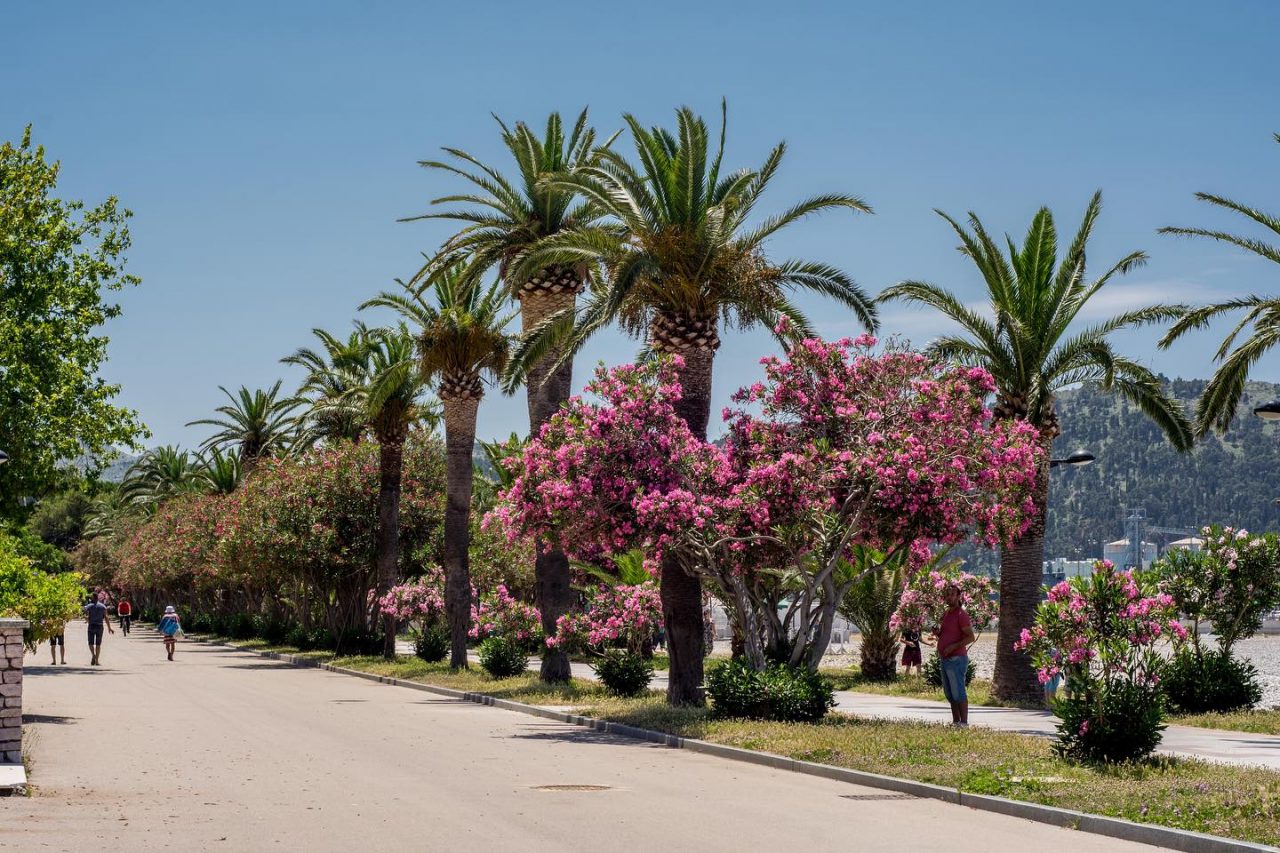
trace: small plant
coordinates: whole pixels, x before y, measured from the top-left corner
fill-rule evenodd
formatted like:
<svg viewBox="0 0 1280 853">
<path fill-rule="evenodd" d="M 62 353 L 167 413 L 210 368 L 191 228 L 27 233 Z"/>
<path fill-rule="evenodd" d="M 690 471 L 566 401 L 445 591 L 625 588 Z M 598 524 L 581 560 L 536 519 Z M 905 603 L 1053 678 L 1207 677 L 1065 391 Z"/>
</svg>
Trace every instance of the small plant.
<svg viewBox="0 0 1280 853">
<path fill-rule="evenodd" d="M 1170 703 L 1175 710 L 1185 713 L 1226 712 L 1250 708 L 1262 700 L 1262 691 L 1256 668 L 1250 663 L 1233 657 L 1230 652 L 1214 651 L 1197 652 L 1190 648 L 1184 648 L 1177 653 L 1165 670 L 1161 684 Z"/>
<path fill-rule="evenodd" d="M 414 652 L 417 657 L 429 663 L 435 663 L 444 660 L 449 651 L 450 645 L 450 638 L 447 629 L 437 626 L 430 626 L 417 636 L 414 643 Z"/>
<path fill-rule="evenodd" d="M 285 644 L 303 651 L 311 649 L 311 632 L 300 624 L 292 627 L 287 633 L 285 639 Z"/>
<path fill-rule="evenodd" d="M 250 614 L 242 612 L 227 618 L 225 627 L 227 636 L 237 640 L 246 640 L 257 636 L 258 626 L 254 617 Z"/>
<path fill-rule="evenodd" d="M 601 682 L 611 694 L 622 697 L 631 697 L 640 695 L 646 691 L 653 676 L 654 668 L 652 662 L 639 654 L 623 649 L 612 649 L 604 652 L 603 656 L 592 668 Z"/>
<path fill-rule="evenodd" d="M 270 645 L 279 645 L 284 643 L 289 633 L 291 626 L 287 621 L 273 617 L 267 617 L 260 620 L 258 628 L 258 635 Z"/>
<path fill-rule="evenodd" d="M 922 668 L 923 681 L 928 685 L 938 688 L 942 688 L 942 678 L 939 658 L 936 652 L 928 657 Z M 976 674 L 976 665 L 971 659 L 966 670 L 966 685 L 971 684 Z"/>
<path fill-rule="evenodd" d="M 706 689 L 712 701 L 714 716 L 794 722 L 813 722 L 822 718 L 835 704 L 833 687 L 828 679 L 805 668 L 775 664 L 757 672 L 745 660 L 732 660 L 710 670 L 706 678 Z"/>
<path fill-rule="evenodd" d="M 499 679 L 513 677 L 526 671 L 528 654 L 523 644 L 506 637 L 494 636 L 486 639 L 481 643 L 478 650 L 479 660 L 482 668 L 492 676 Z"/>
<path fill-rule="evenodd" d="M 1079 761 L 1095 763 L 1125 762 L 1139 760 L 1151 754 L 1159 744 L 1165 727 L 1163 697 L 1156 685 L 1131 682 L 1114 683 L 1101 690 L 1099 682 L 1091 682 L 1082 690 L 1073 690 L 1070 694 L 1054 703 L 1054 711 L 1061 720 L 1058 738 L 1053 747 L 1060 755 Z"/>
</svg>

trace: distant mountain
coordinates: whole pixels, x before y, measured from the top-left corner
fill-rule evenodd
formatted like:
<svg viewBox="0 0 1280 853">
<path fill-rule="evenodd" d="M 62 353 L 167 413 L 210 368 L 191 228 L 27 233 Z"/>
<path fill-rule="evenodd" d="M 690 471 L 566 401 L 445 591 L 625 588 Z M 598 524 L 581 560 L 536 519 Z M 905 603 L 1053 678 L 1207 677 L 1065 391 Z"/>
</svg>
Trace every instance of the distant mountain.
<svg viewBox="0 0 1280 853">
<path fill-rule="evenodd" d="M 101 472 L 100 479 L 106 482 L 110 482 L 117 483 L 123 480 L 128 470 L 141 456 L 125 454 L 115 460 Z"/>
</svg>

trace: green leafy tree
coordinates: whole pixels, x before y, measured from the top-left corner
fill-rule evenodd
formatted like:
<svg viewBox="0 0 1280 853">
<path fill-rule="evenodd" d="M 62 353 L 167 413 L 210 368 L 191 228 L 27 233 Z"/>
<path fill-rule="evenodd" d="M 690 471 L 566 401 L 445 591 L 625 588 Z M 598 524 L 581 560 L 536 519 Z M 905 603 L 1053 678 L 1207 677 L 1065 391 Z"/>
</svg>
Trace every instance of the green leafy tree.
<svg viewBox="0 0 1280 853">
<path fill-rule="evenodd" d="M 795 290 L 817 292 L 837 299 L 869 330 L 876 326 L 876 306 L 845 273 L 827 264 L 800 260 L 772 261 L 764 250 L 769 237 L 808 215 L 833 208 L 869 212 L 867 205 L 856 197 L 834 193 L 812 197 L 753 225 L 747 223 L 786 153 L 785 144 L 777 145 L 758 169 L 723 170 L 726 118 L 724 105 L 718 141 L 714 141 L 704 120 L 687 107 L 677 111 L 677 130 L 644 127 L 631 115 L 623 116 L 634 141 L 637 164 L 610 150 L 600 150 L 600 162 L 551 179 L 550 185 L 575 191 L 606 216 L 601 222 L 576 227 L 545 238 L 523 255 L 515 270 L 518 278 L 547 267 L 600 266 L 605 279 L 573 317 L 568 311 L 549 317 L 521 343 L 516 362 L 520 369 L 540 359 L 553 343 L 564 358 L 576 352 L 593 333 L 615 322 L 630 334 L 646 337 L 652 352 L 682 356 L 678 376 L 684 392 L 676 410 L 697 437 L 705 438 L 710 414 L 713 363 L 722 327 L 774 327 L 785 313 L 798 334 L 809 333 L 809 323 L 788 297 Z M 671 664 L 668 698 L 674 704 L 703 704 L 703 626 L 701 582 L 670 560 L 662 567 L 661 586 Z"/>
<path fill-rule="evenodd" d="M 443 252 L 467 255 L 482 269 L 496 268 L 510 298 L 518 301 L 523 330 L 527 333 L 561 311 L 571 312 L 587 279 L 587 266 L 579 261 L 533 265 L 513 274 L 514 263 L 540 240 L 593 223 L 600 213 L 593 205 L 582 202 L 576 188 L 545 180 L 552 175 L 572 174 L 599 161 L 595 130 L 589 127 L 585 108 L 566 137 L 560 113 L 552 112 L 541 137 L 522 121 L 510 127 L 496 116 L 502 139 L 517 167 L 514 181 L 461 149 L 444 148 L 454 162 L 424 161 L 420 165 L 454 174 L 469 182 L 475 191 L 436 199 L 432 203 L 452 205 L 449 210 L 413 218 L 443 218 L 466 223 L 446 244 Z M 565 358 L 551 341 L 530 362 L 524 375 L 531 435 L 535 435 L 572 393 L 572 358 Z M 546 634 L 554 633 L 558 618 L 572 608 L 575 593 L 571 590 L 568 559 L 558 549 L 538 547 L 535 560 L 536 596 Z M 547 682 L 567 681 L 571 675 L 568 656 L 560 649 L 547 649 L 544 654 L 540 677 Z"/>
<path fill-rule="evenodd" d="M 1200 437 L 1215 429 L 1225 432 L 1233 420 L 1251 370 L 1280 340 L 1280 298 L 1252 295 L 1184 311 L 1160 341 L 1161 348 L 1166 348 L 1190 331 L 1204 328 L 1221 315 L 1243 310 L 1243 317 L 1224 339 L 1214 356 L 1219 365 L 1197 404 L 1196 431 Z M 1160 233 L 1207 238 L 1239 247 L 1270 262 L 1280 264 L 1280 247 L 1264 240 L 1212 229 L 1180 227 L 1160 228 Z M 1218 195 L 1198 192 L 1197 199 L 1241 215 L 1275 235 L 1280 236 L 1280 217 Z M 1253 331 L 1236 346 L 1241 333 L 1251 325 Z M 1280 143 L 1280 134 L 1275 134 L 1275 140 Z"/>
<path fill-rule="evenodd" d="M 75 573 L 51 574 L 42 570 L 21 553 L 15 540 L 0 531 L 0 616 L 12 616 L 27 620 L 30 624 L 24 634 L 25 643 L 32 652 L 41 641 L 52 635 L 61 634 L 63 624 L 78 617 L 85 592 Z"/>
<path fill-rule="evenodd" d="M 428 265 L 414 282 L 402 283 L 403 293 L 384 293 L 361 307 L 388 307 L 402 314 L 416 328 L 421 380 L 434 386 L 442 405 L 446 448 L 446 505 L 443 555 L 446 583 L 446 608 L 451 634 L 451 668 L 467 667 L 466 647 L 472 601 L 469 562 L 470 520 L 476 419 L 486 377 L 496 378 L 506 366 L 510 342 L 505 330 L 512 317 L 502 315 L 505 293 L 497 283 L 482 289 L 476 268 L 454 263 L 447 265 Z"/>
<path fill-rule="evenodd" d="M 113 197 L 94 207 L 54 196 L 60 164 L 46 161 L 44 147 L 33 145 L 29 126 L 18 144 L 0 144 L 0 448 L 9 454 L 9 461 L 0 468 L 0 516 L 15 517 L 23 497 L 39 497 L 59 478 L 58 468 L 83 457 L 96 467 L 109 462 L 119 446 L 132 446 L 147 433 L 134 412 L 112 404 L 120 386 L 104 382 L 96 374 L 107 353 L 108 337 L 97 333 L 104 322 L 121 314 L 119 306 L 103 300 L 105 294 L 139 284 L 138 278 L 125 272 L 125 257 L 131 242 L 126 222 L 131 214 Z"/>
<path fill-rule="evenodd" d="M 960 333 L 944 335 L 931 345 L 937 355 L 987 369 L 997 384 L 996 417 L 1024 420 L 1037 428 L 1047 450 L 1060 431 L 1054 396 L 1060 389 L 1086 382 L 1127 398 L 1164 431 L 1169 441 L 1180 450 L 1190 449 L 1193 439 L 1191 427 L 1181 408 L 1150 369 L 1116 351 L 1111 341 L 1117 333 L 1178 315 L 1176 306 L 1155 306 L 1127 311 L 1095 324 L 1081 324 L 1081 313 L 1095 296 L 1115 278 L 1145 263 L 1144 252 L 1130 252 L 1092 281 L 1086 274 L 1086 250 L 1101 208 L 1101 193 L 1095 193 L 1071 242 L 1060 256 L 1055 221 L 1048 207 L 1038 210 L 1020 247 L 1007 237 L 1005 248 L 992 238 L 975 213 L 969 213 L 968 228 L 938 210 L 961 241 L 960 251 L 975 263 L 986 287 L 987 312 L 973 309 L 951 291 L 924 281 L 906 281 L 885 290 L 880 299 L 903 299 L 933 308 L 960 327 Z M 1021 630 L 1031 625 L 1040 599 L 1049 472 L 1046 461 L 1033 497 L 1037 508 L 1027 532 L 1001 553 L 1000 609 L 994 684 L 995 695 L 1004 700 L 1040 701 L 1042 690 L 1027 653 L 1013 648 Z"/>
</svg>

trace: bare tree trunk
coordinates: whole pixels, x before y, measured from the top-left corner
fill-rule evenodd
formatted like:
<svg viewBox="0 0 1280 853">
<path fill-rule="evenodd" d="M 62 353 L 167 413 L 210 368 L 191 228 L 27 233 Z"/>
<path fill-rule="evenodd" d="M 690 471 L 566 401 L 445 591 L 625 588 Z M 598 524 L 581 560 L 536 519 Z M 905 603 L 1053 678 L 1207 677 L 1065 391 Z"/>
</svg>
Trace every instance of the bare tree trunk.
<svg viewBox="0 0 1280 853">
<path fill-rule="evenodd" d="M 700 579 L 671 557 L 665 557 L 661 563 L 660 591 L 667 634 L 670 662 L 667 700 L 670 705 L 705 705 L 704 687 L 704 634 L 702 590 Z M 684 393 L 674 408 L 695 436 L 705 440 L 710 413 L 714 349 L 694 349 L 683 352 L 684 364 L 678 375 Z"/>
<path fill-rule="evenodd" d="M 1001 701 L 1039 703 L 1043 702 L 1043 689 L 1039 682 L 1029 654 L 1014 649 L 1022 629 L 1032 626 L 1040 600 L 1043 577 L 1043 546 L 1048 495 L 1048 469 L 1046 461 L 1038 472 L 1034 495 L 1035 517 L 1024 534 L 1001 552 L 1000 604 L 995 667 L 993 682 L 993 695 Z"/>
<path fill-rule="evenodd" d="M 473 470 L 472 457 L 479 397 L 442 398 L 446 439 L 446 484 L 447 497 L 444 530 L 443 559 L 446 585 L 445 602 L 451 640 L 450 667 L 467 668 L 467 642 L 470 625 L 472 598 L 469 571 L 469 523 Z"/>
<path fill-rule="evenodd" d="M 535 549 L 535 601 L 540 613 L 544 634 L 548 637 L 554 636 L 559 618 L 573 608 L 575 597 L 571 585 L 569 560 L 560 549 L 538 542 Z M 537 437 L 542 426 L 550 420 L 572 393 L 572 362 L 568 361 L 553 370 L 553 366 L 560 355 L 559 349 L 553 349 L 529 370 L 526 382 L 531 437 Z M 563 310 L 574 308 L 577 289 L 552 294 L 541 291 L 523 293 L 520 298 L 522 329 L 526 333 L 547 318 Z M 571 675 L 570 662 L 567 654 L 562 648 L 544 648 L 540 672 L 541 681 L 550 683 L 568 681 Z"/>
<path fill-rule="evenodd" d="M 381 599 L 398 580 L 400 548 L 399 531 L 399 507 L 403 462 L 403 435 L 380 438 L 379 450 L 380 464 L 380 484 L 378 504 L 379 516 L 379 525 L 376 562 L 378 575 L 376 598 Z M 397 626 L 393 616 L 387 615 L 383 619 L 384 642 L 382 655 L 387 659 L 394 659 Z"/>
</svg>

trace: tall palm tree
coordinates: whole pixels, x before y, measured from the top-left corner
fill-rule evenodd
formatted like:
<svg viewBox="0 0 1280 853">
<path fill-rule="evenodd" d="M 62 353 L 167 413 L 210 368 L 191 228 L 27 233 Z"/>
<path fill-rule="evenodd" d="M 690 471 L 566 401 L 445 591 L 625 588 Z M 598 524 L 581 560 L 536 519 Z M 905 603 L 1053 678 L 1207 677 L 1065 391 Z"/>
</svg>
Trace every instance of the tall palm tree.
<svg viewBox="0 0 1280 853">
<path fill-rule="evenodd" d="M 549 185 L 578 192 L 607 217 L 602 222 L 576 227 L 545 238 L 523 255 L 515 267 L 516 277 L 549 266 L 597 265 L 607 277 L 573 319 L 565 311 L 548 318 L 523 340 L 517 357 L 520 367 L 542 357 L 553 342 L 566 356 L 574 354 L 594 332 L 615 321 L 634 336 L 646 336 L 653 352 L 683 357 L 678 372 L 684 393 L 676 408 L 695 435 L 705 438 L 710 414 L 713 360 L 720 343 L 720 327 L 775 326 L 781 314 L 790 316 L 798 333 L 808 332 L 808 323 L 788 298 L 791 290 L 809 290 L 833 297 L 848 307 L 868 330 L 876 327 L 876 307 L 849 277 L 831 265 L 800 260 L 772 261 L 764 251 L 767 238 L 807 215 L 833 208 L 870 212 L 866 204 L 854 196 L 824 193 L 750 226 L 747 222 L 785 154 L 785 143 L 776 146 L 759 169 L 722 172 L 726 110 L 723 104 L 718 142 L 713 143 L 705 121 L 688 108 L 677 110 L 677 129 L 645 128 L 631 114 L 623 117 L 633 136 L 638 166 L 612 150 L 600 150 L 600 164 L 585 164 L 573 173 L 550 178 Z M 702 704 L 703 629 L 701 583 L 675 562 L 662 567 L 661 587 L 671 662 L 668 699 L 672 704 Z M 568 320 L 575 322 L 572 331 L 563 335 Z"/>
<path fill-rule="evenodd" d="M 303 417 L 304 425 L 302 442 L 307 445 L 348 441 L 359 442 L 368 426 L 355 392 L 368 382 L 370 351 L 369 329 L 358 320 L 345 341 L 322 329 L 313 329 L 313 333 L 320 341 L 320 350 L 304 347 L 280 361 L 305 369 L 306 375 L 297 392 L 297 397 L 305 402 L 307 409 Z"/>
<path fill-rule="evenodd" d="M 1215 361 L 1220 363 L 1197 403 L 1196 432 L 1200 437 L 1215 429 L 1226 431 L 1234 416 L 1252 367 L 1280 341 L 1280 298 L 1254 295 L 1188 310 L 1174 323 L 1158 345 L 1165 349 L 1189 331 L 1203 328 L 1220 315 L 1243 309 L 1247 312 L 1224 340 L 1215 354 Z M 1159 229 L 1160 233 L 1207 238 L 1234 245 L 1273 263 L 1280 264 L 1280 246 L 1223 231 L 1198 228 L 1166 227 Z M 1239 214 L 1280 236 L 1280 217 L 1220 196 L 1201 192 L 1195 194 L 1198 199 Z M 1252 324 L 1252 333 L 1238 346 L 1234 345 L 1240 333 Z M 1280 134 L 1274 134 L 1275 141 L 1280 142 Z"/>
<path fill-rule="evenodd" d="M 550 184 L 543 179 L 552 174 L 570 173 L 596 162 L 595 131 L 587 125 L 588 113 L 584 108 L 566 139 L 560 113 L 552 112 L 541 137 L 522 121 L 510 127 L 495 115 L 503 142 L 518 167 L 515 181 L 460 149 L 444 148 L 455 162 L 421 161 L 423 167 L 447 171 L 468 181 L 476 191 L 434 199 L 433 204 L 465 205 L 411 219 L 446 218 L 467 224 L 444 245 L 443 253 L 469 256 L 478 269 L 496 268 L 509 296 L 519 303 L 522 326 L 526 332 L 558 312 L 572 309 L 586 279 L 586 268 L 580 263 L 542 265 L 516 276 L 510 275 L 512 263 L 540 239 L 591 223 L 596 215 L 591 206 L 581 203 L 574 188 Z M 527 401 L 531 435 L 536 435 L 572 392 L 572 362 L 550 347 L 527 370 Z M 557 620 L 573 606 L 575 595 L 570 585 L 569 561 L 557 548 L 536 548 L 535 591 L 544 629 L 550 636 L 556 629 Z M 570 676 L 569 656 L 561 649 L 546 649 L 540 673 L 544 682 L 567 681 Z"/>
<path fill-rule="evenodd" d="M 265 456 L 274 456 L 287 452 L 296 434 L 298 423 L 293 413 L 302 403 L 296 398 L 279 398 L 281 383 L 279 379 L 268 391 L 251 390 L 242 386 L 235 396 L 224 387 L 218 386 L 232 403 L 216 408 L 223 418 L 200 419 L 186 425 L 209 425 L 219 427 L 218 431 L 204 442 L 203 448 L 233 446 L 238 448 L 238 455 L 246 474 L 250 472 L 258 459 Z"/>
<path fill-rule="evenodd" d="M 1021 629 L 1031 624 L 1041 591 L 1044 528 L 1048 497 L 1048 451 L 1060 431 L 1054 396 L 1062 387 L 1092 382 L 1133 402 L 1164 431 L 1172 445 L 1184 451 L 1194 442 L 1190 425 L 1179 404 L 1167 395 L 1158 377 L 1146 367 L 1116 352 L 1111 342 L 1114 333 L 1177 316 L 1177 306 L 1156 306 L 1127 311 L 1095 324 L 1079 326 L 1080 315 L 1092 298 L 1113 279 L 1145 263 L 1146 255 L 1138 250 L 1126 255 L 1095 280 L 1086 279 L 1086 249 L 1101 207 L 1101 193 L 1094 193 L 1073 240 L 1060 258 L 1054 219 L 1048 208 L 1038 210 L 1020 248 L 1007 236 L 1007 257 L 974 213 L 968 214 L 969 229 L 939 210 L 960 240 L 960 251 L 976 264 L 986 285 L 987 313 L 974 309 L 950 291 L 925 281 L 905 281 L 887 289 L 879 299 L 903 299 L 936 309 L 960 327 L 960 334 L 943 335 L 930 346 L 938 355 L 985 368 L 997 382 L 995 417 L 1026 421 L 1038 429 L 1046 454 L 1034 490 L 1035 514 L 1030 526 L 1018 540 L 1002 550 L 998 644 L 994 681 L 995 695 L 1004 700 L 1040 701 L 1042 691 L 1026 654 L 1013 650 Z"/>
<path fill-rule="evenodd" d="M 448 265 L 430 265 L 409 283 L 402 283 L 404 293 L 383 293 L 361 307 L 392 307 L 417 328 L 418 368 L 422 381 L 434 385 L 443 408 L 446 440 L 447 492 L 444 538 L 444 566 L 446 578 L 446 607 L 451 636 L 451 667 L 467 667 L 466 644 L 470 624 L 471 592 L 468 555 L 476 418 L 486 378 L 496 378 L 508 363 L 509 339 L 505 329 L 512 318 L 501 313 L 506 294 L 497 283 L 481 289 L 476 270 L 454 262 Z"/>
<path fill-rule="evenodd" d="M 379 533 L 377 545 L 378 597 L 385 595 L 396 582 L 399 569 L 400 550 L 399 535 L 399 504 L 403 466 L 403 450 L 410 426 L 420 418 L 422 411 L 422 397 L 427 387 L 425 378 L 419 370 L 414 337 L 402 322 L 395 328 L 373 330 L 369 335 L 370 351 L 368 382 L 363 388 L 353 389 L 365 422 L 369 425 L 379 446 L 380 474 L 379 503 Z M 394 617 L 384 615 L 384 658 L 394 658 L 396 629 Z"/>
<path fill-rule="evenodd" d="M 229 494 L 238 487 L 243 478 L 243 469 L 238 455 L 223 452 L 215 447 L 198 457 L 195 479 L 201 491 L 212 494 Z"/>
</svg>

